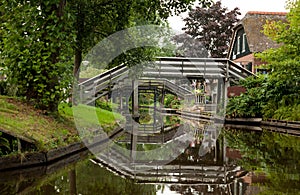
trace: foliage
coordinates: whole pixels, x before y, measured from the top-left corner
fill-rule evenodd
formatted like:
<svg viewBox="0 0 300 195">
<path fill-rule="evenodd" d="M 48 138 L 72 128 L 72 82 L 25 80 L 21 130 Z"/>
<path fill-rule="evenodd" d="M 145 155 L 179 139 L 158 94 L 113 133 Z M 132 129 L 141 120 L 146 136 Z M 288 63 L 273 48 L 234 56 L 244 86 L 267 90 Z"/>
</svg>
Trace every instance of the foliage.
<svg viewBox="0 0 300 195">
<path fill-rule="evenodd" d="M 176 56 L 181 57 L 188 57 L 207 58 L 208 56 L 208 52 L 201 42 L 199 40 L 195 39 L 191 36 L 187 34 L 178 34 L 180 35 L 175 35 L 172 39 L 175 43 L 177 46 L 175 53 L 176 53 Z"/>
<path fill-rule="evenodd" d="M 221 1 L 218 1 L 211 6 L 207 8 L 197 7 L 189 12 L 188 17 L 184 19 L 185 23 L 185 27 L 183 29 L 187 34 L 192 36 L 196 40 L 203 44 L 203 45 L 209 53 L 211 57 L 226 57 L 226 53 L 228 49 L 229 43 L 232 33 L 232 29 L 238 20 L 237 17 L 240 13 L 238 7 L 230 11 L 226 8 L 221 6 Z"/>
<path fill-rule="evenodd" d="M 259 77 L 255 79 L 251 78 L 242 81 L 242 85 L 247 88 L 247 93 L 246 93 L 239 97 L 232 98 L 229 103 L 228 111 L 228 115 L 232 115 L 237 117 L 250 116 L 279 119 L 292 120 L 300 120 L 297 110 L 300 104 L 300 84 L 300 61 L 299 50 L 300 46 L 299 37 L 300 33 L 299 24 L 300 20 L 299 16 L 300 6 L 300 1 L 295 1 L 291 8 L 290 12 L 287 16 L 287 23 L 280 22 L 267 22 L 264 28 L 264 33 L 277 42 L 282 44 L 279 48 L 267 50 L 257 55 L 262 61 L 268 63 L 264 66 L 272 71 L 263 79 Z"/>
<path fill-rule="evenodd" d="M 78 78 L 79 70 L 83 54 L 85 54 L 97 43 L 113 33 L 127 28 L 133 26 L 151 24 L 159 24 L 173 13 L 177 14 L 188 9 L 195 0 L 172 0 L 166 1 L 154 0 L 147 0 L 143 1 L 135 0 L 113 1 L 94 0 L 90 1 L 64 0 L 22 1 L 1 0 L 0 8 L 1 32 L 1 56 L 4 62 L 1 61 L 7 69 L 7 75 L 10 88 L 15 89 L 13 95 L 17 95 L 25 98 L 28 102 L 32 102 L 38 108 L 52 112 L 56 112 L 59 103 L 70 95 L 69 92 L 72 81 L 72 69 L 74 77 Z M 134 51 L 125 53 L 117 59 L 114 65 L 119 64 L 128 60 L 135 60 L 141 56 L 146 56 L 153 51 L 145 48 L 141 48 Z M 201 0 L 201 3 L 207 5 L 211 0 Z"/>
<path fill-rule="evenodd" d="M 2 54 L 4 64 L 7 68 L 6 74 L 9 83 L 17 88 L 17 95 L 25 97 L 28 101 L 32 101 L 37 108 L 53 111 L 57 110 L 58 103 L 66 98 L 66 92 L 69 88 L 72 65 L 70 62 L 70 49 L 72 46 L 72 29 L 70 25 L 68 14 L 64 14 L 64 4 L 62 0 L 49 1 L 9 1 L 3 0 L 0 8 L 0 12 L 5 13 L 1 17 L 2 23 L 0 28 L 4 29 L 3 38 L 3 50 Z"/>
<path fill-rule="evenodd" d="M 226 111 L 227 117 L 262 117 L 263 114 L 262 111 L 268 100 L 266 97 L 267 87 L 265 84 L 267 81 L 268 77 L 267 77 L 263 75 L 259 75 L 258 77 L 249 77 L 244 80 L 240 80 L 240 84 L 247 88 L 247 89 L 246 93 L 242 93 L 240 96 L 232 97 L 230 98 L 226 108 Z"/>
<path fill-rule="evenodd" d="M 8 139 L 5 138 L 1 135 L 4 133 L 0 132 L 0 156 L 4 155 L 5 153 L 6 155 L 6 151 L 10 151 L 10 144 L 8 140 Z"/>
<path fill-rule="evenodd" d="M 109 170 L 94 163 L 88 158 L 84 160 L 73 165 L 57 171 L 49 176 L 44 178 L 40 179 L 36 183 L 39 185 L 33 186 L 35 190 L 31 193 L 38 194 L 54 194 L 59 193 L 66 194 L 70 194 L 71 191 L 76 192 L 73 194 L 120 194 L 124 195 L 141 194 L 153 195 L 156 194 L 156 190 L 155 185 L 141 184 L 136 183 L 135 181 L 128 178 L 121 177 L 113 173 Z M 76 181 L 75 185 L 71 185 L 71 181 Z M 74 175 L 69 173 L 74 172 Z"/>
<path fill-rule="evenodd" d="M 169 0 L 165 1 L 155 0 L 146 0 L 142 1 L 138 0 L 110 1 L 95 0 L 91 1 L 79 1 L 73 0 L 72 5 L 75 18 L 76 36 L 75 58 L 74 75 L 78 75 L 79 70 L 82 59 L 82 55 L 87 53 L 95 44 L 112 34 L 133 26 L 138 26 L 154 24 L 159 25 L 168 18 L 169 15 L 178 14 L 187 10 L 195 0 Z M 145 59 L 149 54 L 155 55 L 156 51 L 151 48 L 137 48 L 130 51 L 123 51 L 123 53 L 111 62 L 109 68 L 113 67 L 122 63 L 137 64 Z M 201 0 L 200 2 L 205 6 L 209 5 L 210 0 Z M 111 52 L 108 44 L 105 49 L 111 54 Z M 124 40 L 120 40 L 119 43 L 124 42 Z"/>
<path fill-rule="evenodd" d="M 242 153 L 242 158 L 238 162 L 241 166 L 247 170 L 257 172 L 262 172 L 266 174 L 268 180 L 263 187 L 270 192 L 280 192 L 286 194 L 293 194 L 299 190 L 299 181 L 300 167 L 298 162 L 300 156 L 299 137 L 272 132 L 264 131 L 260 133 L 256 132 L 249 132 L 234 130 L 227 130 L 224 132 L 227 143 L 230 148 L 238 149 Z"/>
<path fill-rule="evenodd" d="M 90 66 L 88 67 L 84 70 L 80 72 L 80 78 L 91 78 L 100 74 L 106 71 L 107 70 L 101 70 Z"/>
<path fill-rule="evenodd" d="M 154 102 L 154 94 L 152 93 L 140 93 L 139 96 L 139 105 L 146 105 L 148 106 L 153 104 Z"/>
<path fill-rule="evenodd" d="M 117 105 L 104 99 L 105 98 L 99 98 L 101 99 L 97 99 L 95 102 L 95 106 L 98 108 L 105 110 L 110 111 L 110 112 L 116 109 L 117 107 Z"/>
<path fill-rule="evenodd" d="M 172 94 L 167 94 L 165 95 L 164 106 L 167 108 L 171 108 L 176 109 L 180 108 L 181 103 L 179 99 L 179 98 Z"/>
<path fill-rule="evenodd" d="M 290 5 L 290 11 L 287 16 L 287 23 L 279 22 L 268 22 L 264 27 L 265 34 L 275 41 L 282 44 L 282 46 L 276 49 L 270 49 L 257 56 L 267 63 L 267 67 L 272 71 L 269 76 L 269 85 L 271 86 L 267 94 L 270 100 L 265 110 L 270 110 L 266 117 L 273 117 L 279 119 L 289 119 L 300 120 L 299 115 L 292 117 L 290 116 L 294 109 L 300 105 L 300 98 L 299 94 L 300 90 L 300 55 L 299 57 L 300 49 L 300 43 L 299 38 L 300 32 L 299 25 L 300 19 L 299 15 L 300 7 L 300 1 L 298 0 L 291 4 Z M 286 114 L 281 111 L 286 111 L 290 113 Z"/>
<path fill-rule="evenodd" d="M 142 124 L 151 124 L 152 121 L 153 123 L 152 116 L 154 114 L 152 114 L 150 109 L 148 108 L 144 108 L 146 109 L 139 109 L 140 118 L 139 119 L 139 123 Z"/>
</svg>

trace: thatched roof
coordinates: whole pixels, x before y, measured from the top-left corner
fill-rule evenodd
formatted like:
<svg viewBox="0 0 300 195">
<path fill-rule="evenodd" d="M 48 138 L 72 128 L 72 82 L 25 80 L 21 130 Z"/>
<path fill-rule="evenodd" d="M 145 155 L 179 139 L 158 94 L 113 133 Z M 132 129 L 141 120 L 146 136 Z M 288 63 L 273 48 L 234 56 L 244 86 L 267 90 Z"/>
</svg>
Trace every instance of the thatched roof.
<svg viewBox="0 0 300 195">
<path fill-rule="evenodd" d="M 250 51 L 253 53 L 260 52 L 270 48 L 275 48 L 279 46 L 280 45 L 273 41 L 265 35 L 263 33 L 263 27 L 266 23 L 267 19 L 269 21 L 286 21 L 286 12 L 267 12 L 253 11 L 249 11 L 245 16 L 234 28 L 234 32 L 242 27 L 244 27 Z"/>
</svg>

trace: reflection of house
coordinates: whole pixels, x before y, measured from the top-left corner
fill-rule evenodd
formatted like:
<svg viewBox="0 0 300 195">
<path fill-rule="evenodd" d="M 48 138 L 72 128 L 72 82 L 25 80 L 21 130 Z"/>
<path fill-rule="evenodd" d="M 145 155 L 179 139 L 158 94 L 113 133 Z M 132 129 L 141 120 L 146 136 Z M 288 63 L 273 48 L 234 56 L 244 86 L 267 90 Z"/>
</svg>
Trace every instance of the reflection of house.
<svg viewBox="0 0 300 195">
<path fill-rule="evenodd" d="M 243 19 L 234 27 L 234 31 L 228 54 L 228 58 L 241 65 L 254 73 L 262 71 L 259 67 L 262 63 L 260 60 L 254 57 L 255 53 L 263 52 L 265 50 L 271 48 L 275 48 L 279 46 L 279 45 L 263 34 L 263 27 L 266 23 L 266 21 L 276 21 L 285 20 L 286 16 L 286 12 L 262 12 L 252 11 L 247 13 Z"/>
</svg>

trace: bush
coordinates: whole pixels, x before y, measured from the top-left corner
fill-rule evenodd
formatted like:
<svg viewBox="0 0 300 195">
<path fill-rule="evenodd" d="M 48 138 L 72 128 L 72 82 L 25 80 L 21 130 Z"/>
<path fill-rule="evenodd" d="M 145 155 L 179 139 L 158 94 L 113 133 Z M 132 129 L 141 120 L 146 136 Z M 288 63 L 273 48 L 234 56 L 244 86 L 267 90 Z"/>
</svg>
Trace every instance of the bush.
<svg viewBox="0 0 300 195">
<path fill-rule="evenodd" d="M 300 104 L 296 105 L 290 106 L 283 106 L 278 108 L 274 113 L 273 118 L 276 119 L 281 120 L 285 120 L 300 121 L 300 111 L 299 113 L 300 108 Z"/>
<path fill-rule="evenodd" d="M 179 99 L 174 95 L 170 94 L 166 94 L 165 97 L 165 103 L 164 101 L 165 105 L 163 105 L 167 108 L 172 108 L 176 109 L 180 108 L 181 103 Z"/>
<path fill-rule="evenodd" d="M 258 88 L 254 88 L 250 89 L 245 93 L 235 97 L 230 98 L 226 108 L 226 113 L 227 117 L 262 117 L 263 109 L 266 103 L 265 101 L 265 97 L 262 89 L 257 87 Z"/>
<path fill-rule="evenodd" d="M 105 100 L 102 98 L 99 99 L 95 101 L 95 106 L 104 110 L 111 111 L 113 111 L 113 109 L 117 108 L 117 105 L 114 104 L 110 102 Z"/>
</svg>

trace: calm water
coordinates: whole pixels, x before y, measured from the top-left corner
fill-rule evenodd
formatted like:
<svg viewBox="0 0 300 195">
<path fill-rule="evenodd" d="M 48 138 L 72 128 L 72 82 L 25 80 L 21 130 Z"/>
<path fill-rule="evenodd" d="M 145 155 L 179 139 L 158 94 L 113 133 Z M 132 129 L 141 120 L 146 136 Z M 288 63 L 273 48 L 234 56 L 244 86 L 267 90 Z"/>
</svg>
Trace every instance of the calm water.
<svg viewBox="0 0 300 195">
<path fill-rule="evenodd" d="M 137 133 L 132 136 L 132 126 L 110 144 L 93 155 L 86 152 L 68 158 L 51 165 L 21 170 L 8 171 L 0 173 L 0 194 L 109 194 L 136 195 L 143 194 L 231 194 L 235 195 L 246 194 L 300 194 L 300 138 L 295 136 L 287 135 L 266 131 L 253 131 L 225 129 L 208 123 L 183 120 L 170 116 L 154 124 L 145 115 L 143 125 L 138 126 Z M 131 152 L 132 147 L 137 152 Z"/>
</svg>

